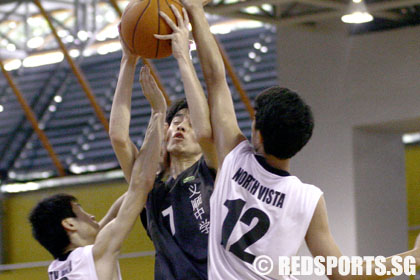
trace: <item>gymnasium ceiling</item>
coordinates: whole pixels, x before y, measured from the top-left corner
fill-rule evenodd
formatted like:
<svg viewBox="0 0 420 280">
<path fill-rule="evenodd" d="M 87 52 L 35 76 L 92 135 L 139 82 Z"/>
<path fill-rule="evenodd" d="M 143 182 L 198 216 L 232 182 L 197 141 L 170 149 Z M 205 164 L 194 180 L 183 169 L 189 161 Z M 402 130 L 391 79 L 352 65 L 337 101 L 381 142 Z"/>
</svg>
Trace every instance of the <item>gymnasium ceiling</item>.
<svg viewBox="0 0 420 280">
<path fill-rule="evenodd" d="M 228 18 L 255 20 L 282 26 L 301 25 L 309 25 L 341 23 L 340 19 L 342 15 L 348 12 L 350 0 L 214 0 L 206 8 L 207 12 L 218 16 L 212 16 L 212 20 L 219 21 L 219 16 Z M 42 5 L 52 17 L 60 36 L 69 48 L 73 47 L 82 48 L 95 42 L 116 39 L 115 27 L 118 22 L 118 17 L 109 0 L 41 0 Z M 12 53 L 16 56 L 22 56 L 39 51 L 57 48 L 56 43 L 46 23 L 39 14 L 39 9 L 32 1 L 22 0 L 18 1 L 6 0 L 0 0 L 0 51 Z M 420 0 L 365 0 L 368 11 L 374 16 L 374 21 L 363 24 L 348 24 L 348 31 L 352 34 L 363 33 L 420 24 Z M 117 0 L 120 9 L 124 9 L 129 1 L 123 0 Z M 36 37 L 43 37 L 42 43 L 34 39 L 29 43 L 31 39 Z"/>
</svg>

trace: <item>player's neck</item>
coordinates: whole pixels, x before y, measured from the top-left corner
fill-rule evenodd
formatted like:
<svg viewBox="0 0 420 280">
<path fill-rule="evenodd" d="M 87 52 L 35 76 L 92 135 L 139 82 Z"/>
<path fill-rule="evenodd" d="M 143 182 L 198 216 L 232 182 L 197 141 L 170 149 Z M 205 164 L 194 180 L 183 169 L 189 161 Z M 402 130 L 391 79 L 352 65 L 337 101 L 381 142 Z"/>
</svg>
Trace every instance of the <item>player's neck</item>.
<svg viewBox="0 0 420 280">
<path fill-rule="evenodd" d="M 264 153 L 263 155 L 267 163 L 271 166 L 277 169 L 283 170 L 289 172 L 290 172 L 290 159 L 279 159 L 272 155 L 266 154 Z"/>
<path fill-rule="evenodd" d="M 71 242 L 69 246 L 66 249 L 65 253 L 72 251 L 80 247 L 83 247 L 89 245 L 94 244 L 94 240 L 88 240 L 84 239 L 76 233 L 72 233 L 69 237 Z"/>
<path fill-rule="evenodd" d="M 182 172 L 193 165 L 193 164 L 199 160 L 202 155 L 200 154 L 192 155 L 188 155 L 186 156 L 185 154 L 181 155 L 172 155 L 171 153 L 170 160 L 170 176 L 174 178 L 174 179 Z"/>
</svg>

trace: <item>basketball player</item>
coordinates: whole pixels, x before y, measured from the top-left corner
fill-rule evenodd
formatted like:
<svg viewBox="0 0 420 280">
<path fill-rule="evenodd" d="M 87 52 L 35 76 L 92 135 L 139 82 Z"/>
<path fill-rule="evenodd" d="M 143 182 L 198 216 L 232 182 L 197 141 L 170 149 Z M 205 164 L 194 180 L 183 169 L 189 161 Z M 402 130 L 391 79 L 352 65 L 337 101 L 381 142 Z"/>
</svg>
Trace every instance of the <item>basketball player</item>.
<svg viewBox="0 0 420 280">
<path fill-rule="evenodd" d="M 211 207 L 211 221 L 209 241 L 209 279 L 263 279 L 282 278 L 276 268 L 268 277 L 260 275 L 254 270 L 253 263 L 258 256 L 266 255 L 276 262 L 279 256 L 295 256 L 304 238 L 313 256 L 343 256 L 330 233 L 325 202 L 322 191 L 315 186 L 303 183 L 295 176 L 291 175 L 289 166 L 291 158 L 304 147 L 311 137 L 314 124 L 310 107 L 294 92 L 286 88 L 274 87 L 266 90 L 259 94 L 255 101 L 256 116 L 252 125 L 252 144 L 247 140 L 238 126 L 230 91 L 226 79 L 224 65 L 219 49 L 211 32 L 200 0 L 183 0 L 183 4 L 190 16 L 199 56 L 208 90 L 211 120 L 213 132 L 219 163 L 215 189 L 210 201 Z M 160 39 L 171 39 L 174 48 L 180 38 L 179 34 L 188 24 L 180 15 L 176 9 L 171 8 L 176 15 L 178 24 L 173 23 L 165 14 L 161 14 L 174 31 L 173 35 L 155 36 Z M 420 265 L 420 237 L 413 250 L 400 254 L 401 257 L 414 256 Z M 203 102 L 203 96 L 187 95 L 188 102 Z M 392 275 L 382 277 L 363 275 L 359 279 L 382 279 L 392 277 Z M 335 267 L 330 279 L 344 279 Z M 392 269 L 390 257 L 385 264 L 388 270 Z M 354 279 L 358 277 L 345 277 Z"/>
<path fill-rule="evenodd" d="M 167 151 L 168 163 L 156 178 L 154 188 L 149 195 L 145 210 L 142 214 L 142 221 L 156 249 L 155 270 L 155 279 L 174 279 L 178 280 L 187 279 L 207 279 L 207 254 L 210 219 L 209 199 L 213 189 L 215 173 L 216 159 L 214 146 L 212 139 L 208 106 L 200 103 L 188 105 L 184 99 L 174 103 L 167 112 L 166 122 L 167 130 L 163 149 Z M 118 82 L 111 111 L 110 132 L 111 142 L 127 181 L 131 178 L 131 168 L 137 149 L 129 136 L 130 114 L 132 90 L 131 86 L 133 81 L 136 63 L 138 58 L 130 53 L 122 42 L 123 54 Z M 152 111 L 159 111 L 163 104 L 151 104 Z M 143 90 L 160 91 L 157 86 Z"/>
<path fill-rule="evenodd" d="M 50 280 L 117 280 L 121 279 L 117 258 L 124 240 L 133 227 L 136 219 L 146 203 L 148 193 L 152 189 L 156 173 L 158 169 L 160 158 L 160 144 L 163 139 L 164 121 L 165 116 L 161 113 L 154 113 L 151 119 L 149 127 L 142 146 L 135 160 L 128 190 L 123 199 L 119 199 L 102 221 L 98 223 L 93 216 L 85 212 L 77 202 L 76 198 L 70 195 L 60 194 L 42 200 L 32 211 L 30 215 L 30 221 L 32 225 L 34 237 L 56 258 L 49 266 L 48 271 Z M 149 100 L 153 101 L 160 98 L 164 100 L 163 96 L 154 96 Z"/>
</svg>

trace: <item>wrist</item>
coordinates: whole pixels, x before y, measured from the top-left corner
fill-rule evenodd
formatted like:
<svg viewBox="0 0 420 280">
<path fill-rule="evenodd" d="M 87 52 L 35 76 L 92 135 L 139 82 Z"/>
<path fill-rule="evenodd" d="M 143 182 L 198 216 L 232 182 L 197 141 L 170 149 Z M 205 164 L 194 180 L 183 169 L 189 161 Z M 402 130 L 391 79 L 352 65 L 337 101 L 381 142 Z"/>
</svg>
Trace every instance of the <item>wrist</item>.
<svg viewBox="0 0 420 280">
<path fill-rule="evenodd" d="M 185 52 L 180 55 L 176 57 L 176 59 L 179 65 L 180 66 L 184 65 L 188 65 L 191 60 L 190 55 L 190 53 L 189 52 Z"/>
<path fill-rule="evenodd" d="M 199 3 L 195 3 L 187 7 L 185 7 L 187 11 L 189 14 L 189 16 L 191 19 L 194 18 L 201 16 L 205 13 L 204 10 L 204 6 L 201 4 Z"/>
<path fill-rule="evenodd" d="M 166 113 L 166 108 L 152 108 L 151 111 L 152 116 L 157 117 L 155 118 L 160 117 L 165 117 Z"/>
<path fill-rule="evenodd" d="M 136 64 L 138 60 L 139 57 L 132 55 L 123 54 L 122 59 L 123 62 L 131 63 L 132 64 Z"/>
</svg>

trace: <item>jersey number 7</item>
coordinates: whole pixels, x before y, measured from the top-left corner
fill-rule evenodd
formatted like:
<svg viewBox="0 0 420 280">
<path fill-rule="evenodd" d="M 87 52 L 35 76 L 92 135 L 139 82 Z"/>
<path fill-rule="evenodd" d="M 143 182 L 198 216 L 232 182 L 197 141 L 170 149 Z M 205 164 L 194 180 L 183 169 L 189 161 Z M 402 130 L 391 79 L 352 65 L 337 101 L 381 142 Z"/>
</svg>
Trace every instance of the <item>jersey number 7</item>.
<svg viewBox="0 0 420 280">
<path fill-rule="evenodd" d="M 251 230 L 246 233 L 237 241 L 230 246 L 229 251 L 245 262 L 252 264 L 257 256 L 244 251 L 246 249 L 264 236 L 268 230 L 270 225 L 270 220 L 267 214 L 256 208 L 250 208 L 246 210 L 242 216 L 241 215 L 243 209 L 246 203 L 243 199 L 237 199 L 235 200 L 226 200 L 224 204 L 228 209 L 228 213 L 223 223 L 222 230 L 222 237 L 221 244 L 226 250 L 227 242 L 231 235 L 233 230 L 239 219 L 243 223 L 249 226 L 254 218 L 258 219 L 257 223 Z"/>
</svg>

